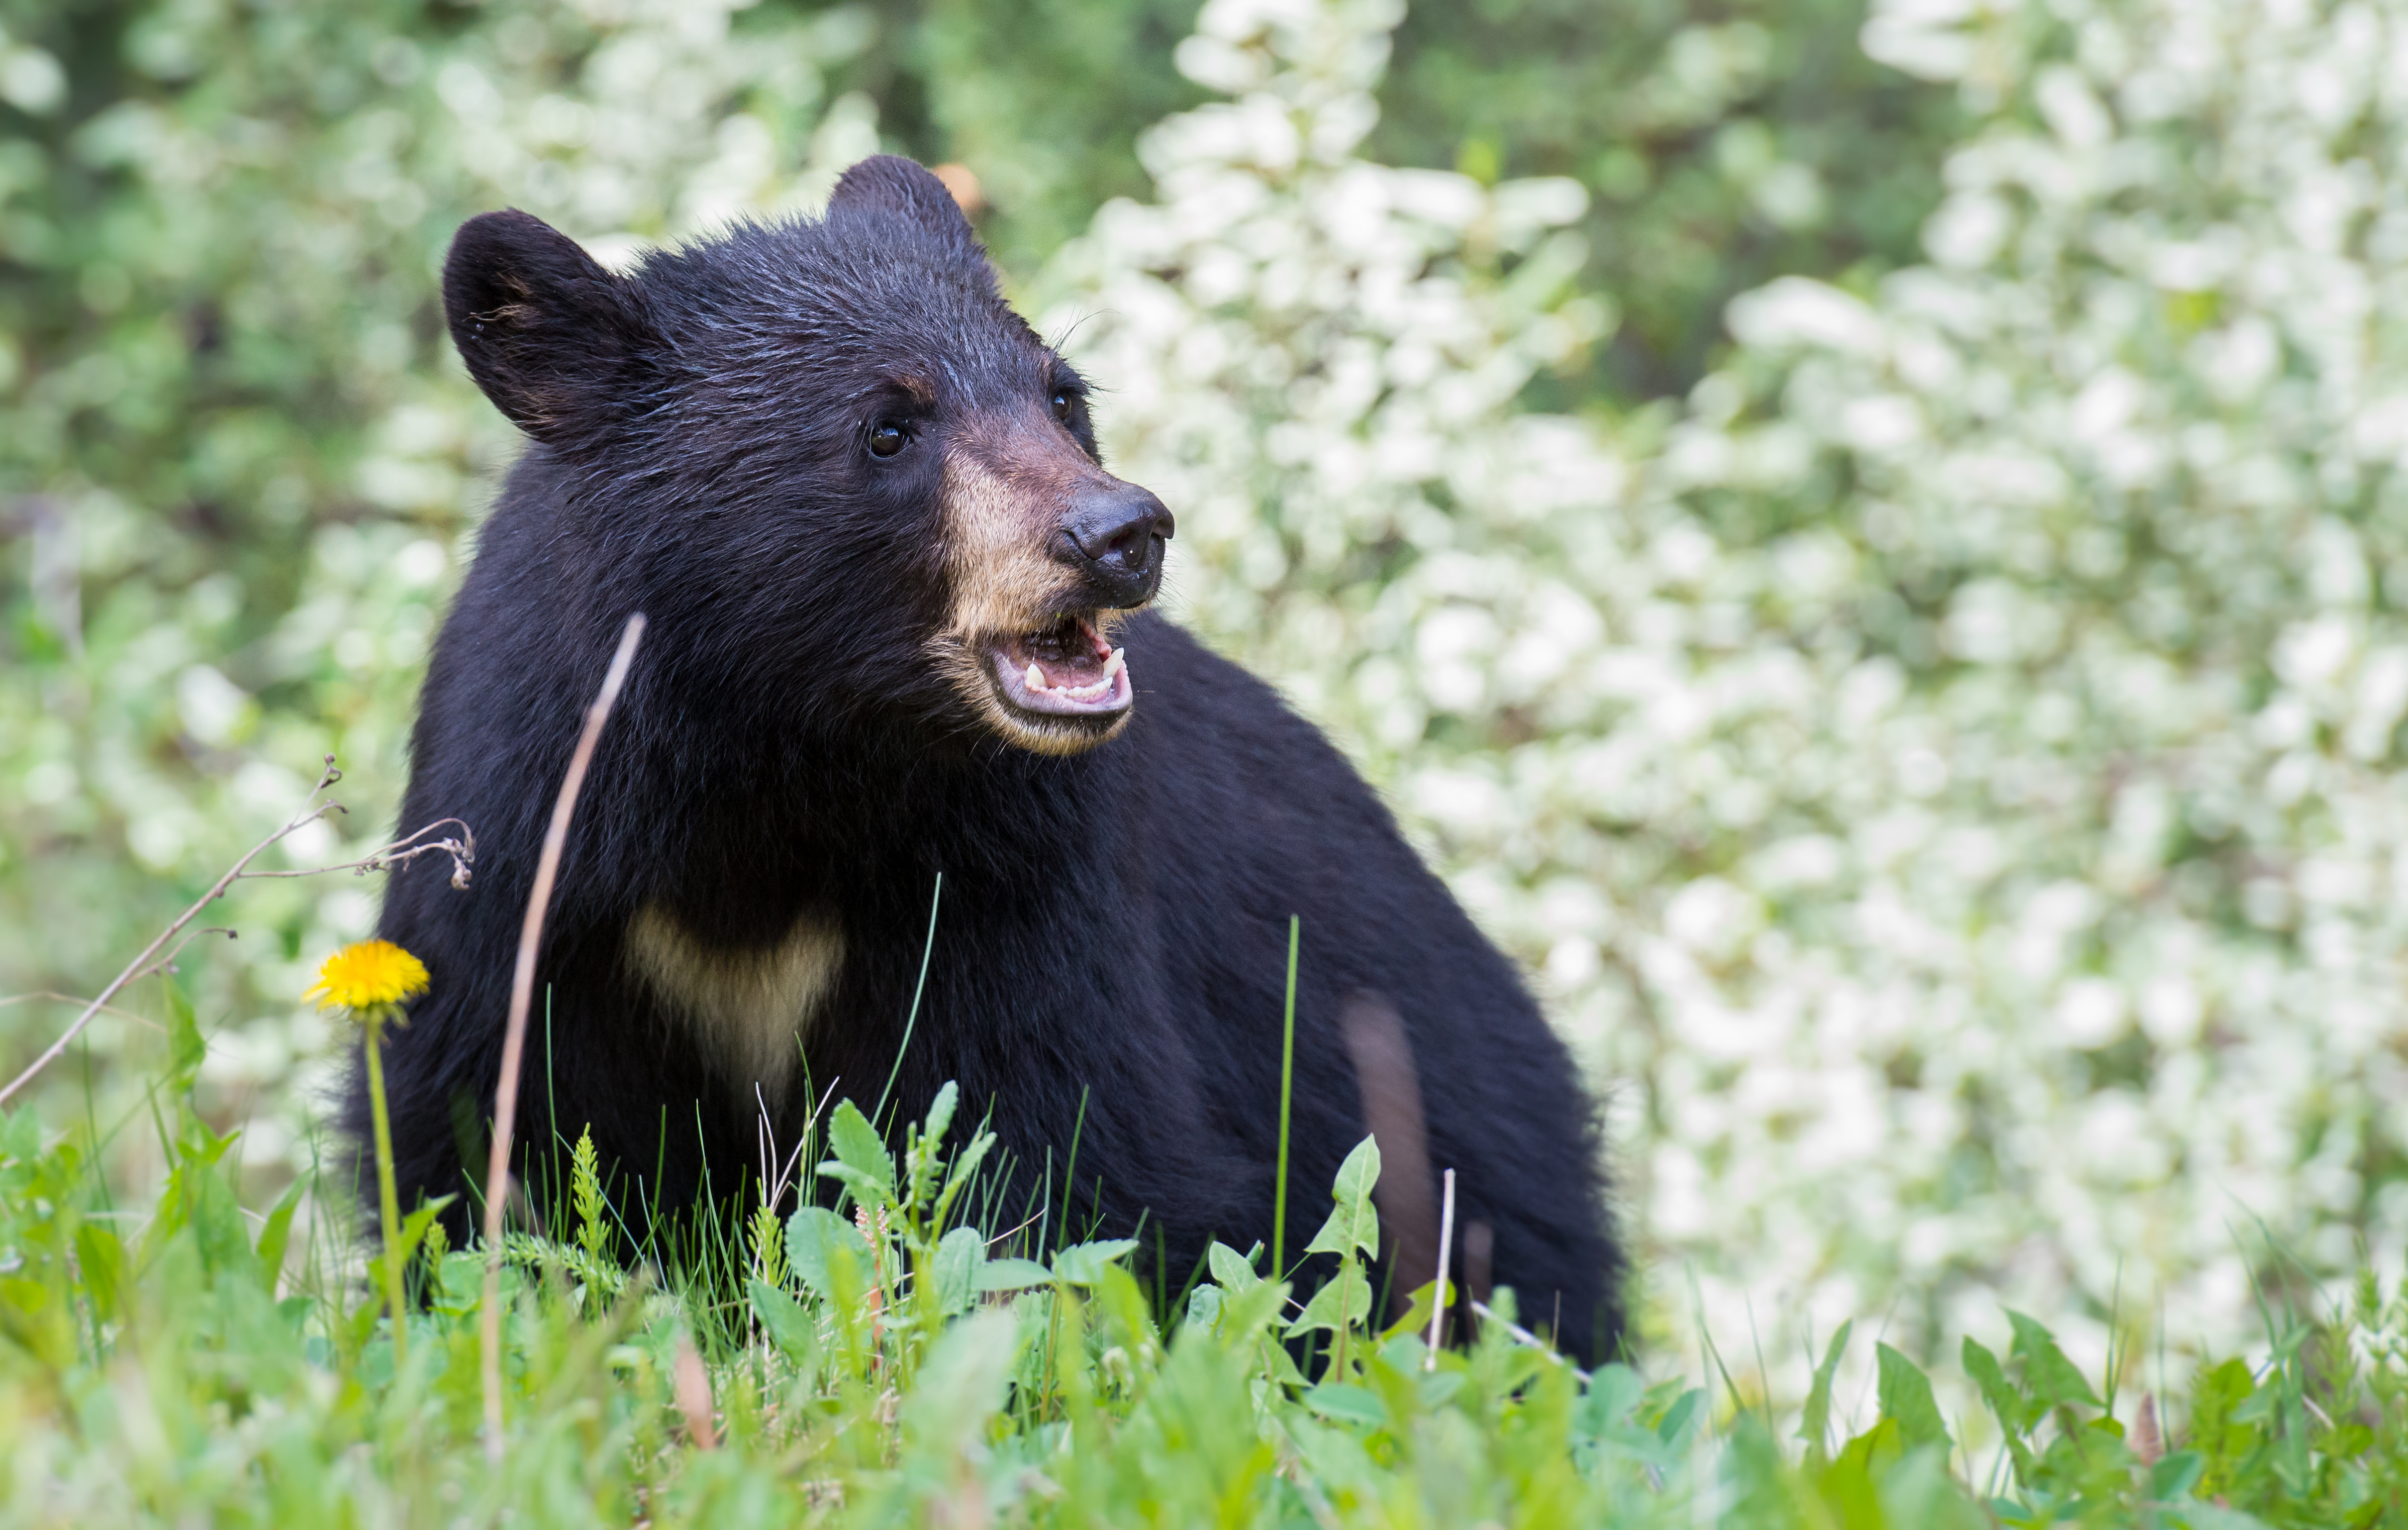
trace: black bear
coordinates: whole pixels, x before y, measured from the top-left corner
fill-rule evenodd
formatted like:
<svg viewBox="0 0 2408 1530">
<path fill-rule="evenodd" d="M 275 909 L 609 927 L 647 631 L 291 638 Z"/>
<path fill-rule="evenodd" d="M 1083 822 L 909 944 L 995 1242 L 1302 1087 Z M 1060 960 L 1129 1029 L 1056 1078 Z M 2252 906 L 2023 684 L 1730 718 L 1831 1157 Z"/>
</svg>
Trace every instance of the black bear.
<svg viewBox="0 0 2408 1530">
<path fill-rule="evenodd" d="M 936 177 L 907 159 L 878 157 L 845 174 L 823 219 L 740 226 L 615 275 L 532 215 L 494 212 L 459 230 L 442 278 L 450 333 L 481 390 L 533 439 L 489 519 L 426 675 L 403 820 L 466 819 L 480 844 L 474 888 L 407 874 L 391 884 L 380 933 L 423 957 L 434 985 L 391 1038 L 386 1078 L 403 1195 L 466 1191 L 493 1108 L 515 948 L 542 835 L 587 703 L 630 612 L 650 627 L 580 802 L 542 950 L 518 1140 L 572 1141 L 589 1125 L 630 1217 L 737 1189 L 752 1167 L 762 1107 L 790 1143 L 821 1086 L 909 1120 L 951 1079 L 1010 1153 L 1012 1219 L 1048 1184 L 1039 1237 L 1137 1230 L 1175 1287 L 1215 1237 L 1240 1249 L 1271 1238 L 1289 915 L 1301 916 L 1287 1247 L 1311 1236 L 1340 1158 L 1366 1132 L 1366 1094 L 1340 1018 L 1355 995 L 1383 995 L 1409 1050 L 1427 1137 L 1389 1160 L 1458 1171 L 1457 1228 L 1483 1225 L 1494 1279 L 1572 1352 L 1600 1354 L 1619 1337 L 1618 1255 L 1607 1226 L 1592 1104 L 1511 965 L 1474 928 L 1340 754 L 1262 684 L 1153 613 L 1173 513 L 1101 465 L 1084 382 L 1005 302 L 979 241 Z"/>
</svg>

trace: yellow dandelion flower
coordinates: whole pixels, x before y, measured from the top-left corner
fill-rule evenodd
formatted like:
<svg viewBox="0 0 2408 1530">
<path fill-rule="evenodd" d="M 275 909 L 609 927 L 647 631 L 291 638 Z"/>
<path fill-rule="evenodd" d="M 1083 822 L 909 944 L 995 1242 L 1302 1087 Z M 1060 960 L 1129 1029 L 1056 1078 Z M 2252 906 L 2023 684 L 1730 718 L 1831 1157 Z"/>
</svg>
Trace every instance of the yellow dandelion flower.
<svg viewBox="0 0 2408 1530">
<path fill-rule="evenodd" d="M 383 1008 L 428 991 L 429 972 L 417 957 L 393 942 L 379 939 L 354 943 L 333 953 L 321 967 L 318 982 L 302 995 L 305 1000 L 315 998 L 321 1008 L 343 1008 L 357 1011 Z"/>
</svg>

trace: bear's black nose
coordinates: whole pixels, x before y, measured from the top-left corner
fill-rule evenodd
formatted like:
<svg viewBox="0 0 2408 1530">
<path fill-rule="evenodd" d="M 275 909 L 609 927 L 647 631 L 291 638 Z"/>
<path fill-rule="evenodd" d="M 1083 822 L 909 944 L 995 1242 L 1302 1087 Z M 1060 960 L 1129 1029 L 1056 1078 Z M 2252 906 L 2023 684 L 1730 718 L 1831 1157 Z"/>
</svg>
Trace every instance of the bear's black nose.
<svg viewBox="0 0 2408 1530">
<path fill-rule="evenodd" d="M 1056 555 L 1082 570 L 1100 605 L 1109 608 L 1133 607 L 1148 599 L 1158 585 L 1163 559 L 1163 542 L 1174 534 L 1175 519 L 1154 493 L 1139 486 L 1125 483 L 1083 488 L 1078 493 L 1055 539 Z"/>
</svg>

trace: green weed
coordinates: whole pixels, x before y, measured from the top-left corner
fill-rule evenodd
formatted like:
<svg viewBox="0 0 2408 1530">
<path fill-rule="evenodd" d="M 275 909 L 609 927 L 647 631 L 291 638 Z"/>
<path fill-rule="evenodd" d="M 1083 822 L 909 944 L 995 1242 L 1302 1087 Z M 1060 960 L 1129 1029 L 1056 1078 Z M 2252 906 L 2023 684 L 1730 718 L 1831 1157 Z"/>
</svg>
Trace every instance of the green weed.
<svg viewBox="0 0 2408 1530">
<path fill-rule="evenodd" d="M 1429 1306 L 1377 1329 L 1365 1260 L 1379 1249 L 1374 1143 L 1347 1158 L 1310 1251 L 1338 1256 L 1339 1275 L 1305 1298 L 1223 1245 L 1171 1319 L 1130 1273 L 1131 1239 L 1076 1242 L 1040 1261 L 1002 1252 L 962 1214 L 996 1144 L 984 1129 L 957 1137 L 950 1086 L 893 1153 L 866 1116 L 840 1103 L 813 1138 L 839 1203 L 727 1223 L 711 1271 L 742 1271 L 732 1307 L 713 1277 L 669 1287 L 659 1260 L 624 1269 L 589 1139 L 571 1146 L 560 1242 L 513 1232 L 504 1288 L 505 1450 L 492 1466 L 480 1446 L 477 1342 L 482 1254 L 447 1247 L 422 1207 L 403 1234 L 415 1250 L 406 1356 L 336 1186 L 297 1186 L 262 1213 L 240 1205 L 221 1135 L 189 1103 L 197 1048 L 182 1047 L 158 1124 L 171 1172 L 143 1217 L 108 1210 L 81 1133 L 47 1137 L 25 1112 L 0 1119 L 0 1503 L 14 1524 L 934 1524 L 1985 1526 L 2367 1526 L 2408 1523 L 2408 1300 L 2370 1279 L 2332 1315 L 2275 1321 L 2266 1359 L 2202 1368 L 2176 1429 L 2128 1407 L 2118 1416 L 2036 1320 L 2015 1313 L 2004 1356 L 1969 1341 L 1961 1363 L 1996 1419 L 1996 1459 L 1977 1466 L 1909 1357 L 1876 1345 L 1879 1419 L 1833 1448 L 1831 1384 L 1852 1335 L 1843 1325 L 1816 1366 L 1793 1451 L 1762 1411 L 1716 1412 L 1703 1388 L 1613 1364 L 1589 1376 L 1515 1335 L 1507 1292 L 1467 1349 L 1430 1355 L 1418 1331 Z"/>
</svg>

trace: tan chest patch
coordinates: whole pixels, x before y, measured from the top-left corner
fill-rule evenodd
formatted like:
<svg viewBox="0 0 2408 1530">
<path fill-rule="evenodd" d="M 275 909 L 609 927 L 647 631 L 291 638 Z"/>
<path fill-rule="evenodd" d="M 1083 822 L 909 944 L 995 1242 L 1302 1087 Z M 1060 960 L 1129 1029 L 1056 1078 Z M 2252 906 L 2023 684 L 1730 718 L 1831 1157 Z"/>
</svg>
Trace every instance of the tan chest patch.
<svg viewBox="0 0 2408 1530">
<path fill-rule="evenodd" d="M 710 1058 L 750 1101 L 755 1083 L 774 1099 L 783 1094 L 799 1063 L 799 1044 L 838 980 L 845 951 L 841 928 L 830 917 L 806 912 L 775 945 L 756 948 L 723 948 L 700 941 L 674 916 L 656 906 L 646 906 L 628 924 L 625 946 L 629 965 L 666 1008 L 692 1028 Z"/>
</svg>

